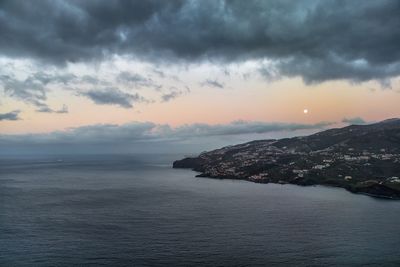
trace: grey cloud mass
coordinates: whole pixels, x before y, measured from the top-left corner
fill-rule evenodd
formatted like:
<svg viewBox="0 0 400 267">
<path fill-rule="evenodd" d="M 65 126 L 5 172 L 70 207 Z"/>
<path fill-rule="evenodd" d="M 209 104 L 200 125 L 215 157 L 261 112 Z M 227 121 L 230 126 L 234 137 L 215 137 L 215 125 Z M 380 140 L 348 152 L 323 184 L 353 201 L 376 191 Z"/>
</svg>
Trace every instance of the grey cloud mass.
<svg viewBox="0 0 400 267">
<path fill-rule="evenodd" d="M 182 96 L 182 92 L 178 91 L 171 91 L 173 92 L 166 93 L 161 96 L 163 102 L 167 102 L 176 98 L 180 96 L 181 94 Z"/>
<path fill-rule="evenodd" d="M 0 84 L 6 94 L 17 99 L 21 100 L 36 106 L 41 107 L 45 105 L 44 103 L 47 99 L 45 85 L 41 80 L 36 78 L 32 76 L 27 78 L 23 80 L 15 79 L 17 78 L 7 75 L 0 75 Z"/>
<path fill-rule="evenodd" d="M 124 108 L 132 108 L 134 103 L 143 102 L 147 102 L 147 100 L 136 93 L 132 94 L 126 93 L 116 88 L 103 88 L 101 89 L 92 90 L 82 93 L 81 95 L 85 96 L 90 99 L 97 104 L 104 105 L 117 105 Z"/>
<path fill-rule="evenodd" d="M 117 77 L 117 81 L 123 83 L 130 85 L 132 85 L 136 88 L 146 87 L 148 88 L 159 89 L 163 86 L 155 83 L 151 78 L 147 78 L 139 74 L 127 72 L 125 71 L 120 73 Z"/>
<path fill-rule="evenodd" d="M 92 61 L 101 59 L 114 54 L 130 56 L 151 62 L 196 62 L 205 60 L 215 62 L 239 62 L 251 59 L 272 59 L 277 74 L 283 76 L 301 76 L 307 84 L 330 80 L 345 79 L 359 82 L 374 79 L 383 80 L 400 75 L 400 15 L 400 2 L 396 0 L 356 0 L 352 1 L 334 0 L 314 0 L 292 1 L 285 0 L 245 1 L 238 0 L 168 1 L 155 0 L 143 1 L 29 1 L 15 0 L 0 2 L 0 55 L 17 58 L 27 57 L 51 64 L 63 65 L 67 62 Z"/>
<path fill-rule="evenodd" d="M 164 102 L 168 102 L 186 93 L 189 93 L 190 91 L 189 87 L 186 87 L 184 91 L 179 89 L 175 87 L 170 87 L 169 90 L 169 92 L 166 92 L 161 95 L 161 101 Z"/>
<path fill-rule="evenodd" d="M 20 112 L 19 110 L 15 110 L 7 113 L 4 113 L 0 114 L 0 121 L 4 121 L 6 120 L 13 121 L 20 120 L 19 114 Z"/>
<path fill-rule="evenodd" d="M 6 95 L 25 102 L 26 103 L 33 105 L 38 108 L 37 111 L 42 112 L 46 112 L 65 113 L 65 110 L 61 110 L 56 112 L 48 107 L 46 103 L 47 97 L 48 87 L 57 84 L 61 84 L 65 86 L 77 80 L 77 76 L 68 73 L 64 74 L 50 74 L 39 71 L 34 73 L 23 79 L 19 79 L 13 75 L 0 74 L 0 89 L 2 89 Z"/>
<path fill-rule="evenodd" d="M 363 124 L 367 124 L 367 122 L 363 119 L 360 117 L 355 117 L 351 118 L 345 118 L 341 121 L 344 123 L 353 124 L 359 124 L 357 125 Z"/>
<path fill-rule="evenodd" d="M 45 113 L 57 113 L 59 114 L 68 113 L 68 109 L 67 105 L 64 104 L 61 109 L 55 110 L 47 106 L 43 106 L 36 110 L 36 112 Z"/>
</svg>

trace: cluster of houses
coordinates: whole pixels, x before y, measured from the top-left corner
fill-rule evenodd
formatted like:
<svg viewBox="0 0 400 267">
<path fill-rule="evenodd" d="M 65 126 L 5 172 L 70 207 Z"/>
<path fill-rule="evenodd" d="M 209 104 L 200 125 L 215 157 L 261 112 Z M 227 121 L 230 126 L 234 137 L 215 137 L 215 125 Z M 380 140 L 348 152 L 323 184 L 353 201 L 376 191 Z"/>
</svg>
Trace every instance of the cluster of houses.
<svg viewBox="0 0 400 267">
<path fill-rule="evenodd" d="M 314 151 L 310 153 L 296 151 L 272 146 L 268 143 L 264 143 L 259 146 L 251 146 L 251 149 L 245 149 L 250 144 L 244 144 L 243 147 L 238 147 L 237 152 L 230 151 L 230 147 L 225 148 L 214 151 L 212 163 L 207 166 L 205 172 L 208 176 L 215 177 L 235 177 L 240 178 L 247 177 L 248 180 L 258 182 L 269 179 L 268 169 L 263 170 L 259 173 L 254 174 L 250 171 L 253 166 L 263 166 L 263 164 L 276 164 L 280 165 L 279 173 L 284 174 L 292 173 L 289 177 L 298 178 L 302 178 L 311 172 L 320 172 L 338 164 L 342 164 L 347 165 L 350 169 L 357 164 L 363 164 L 363 166 L 371 165 L 370 161 L 379 160 L 385 161 L 389 160 L 400 163 L 400 154 L 388 153 L 384 148 L 378 152 L 372 152 L 366 151 L 358 152 L 351 148 L 339 151 L 331 148 L 319 151 Z M 338 173 L 337 177 L 349 181 L 353 179 L 352 175 L 345 173 Z M 290 162 L 284 163 L 279 162 L 280 159 L 294 156 L 294 160 Z M 400 179 L 396 177 L 390 177 L 390 182 L 400 182 Z M 296 159 L 304 160 L 306 164 L 297 165 Z M 226 152 L 230 153 L 228 158 Z"/>
</svg>

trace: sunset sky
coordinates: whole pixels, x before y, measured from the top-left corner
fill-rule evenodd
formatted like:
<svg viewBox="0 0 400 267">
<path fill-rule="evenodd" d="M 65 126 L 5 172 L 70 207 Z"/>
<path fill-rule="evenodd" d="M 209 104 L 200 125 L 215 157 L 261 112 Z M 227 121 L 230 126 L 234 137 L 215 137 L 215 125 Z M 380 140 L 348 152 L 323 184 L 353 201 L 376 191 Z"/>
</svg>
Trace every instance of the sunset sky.
<svg viewBox="0 0 400 267">
<path fill-rule="evenodd" d="M 1 1 L 0 7 L 0 144 L 5 154 L 17 147 L 23 152 L 31 147 L 52 147 L 47 150 L 63 152 L 60 146 L 90 144 L 97 147 L 124 147 L 124 153 L 145 149 L 156 144 L 164 145 L 166 151 L 178 145 L 189 145 L 195 137 L 198 149 L 255 139 L 305 134 L 328 128 L 372 122 L 400 116 L 400 2 L 395 0 L 369 1 L 306 0 L 302 1 L 37 1 Z M 192 146 L 184 151 L 198 151 Z"/>
</svg>

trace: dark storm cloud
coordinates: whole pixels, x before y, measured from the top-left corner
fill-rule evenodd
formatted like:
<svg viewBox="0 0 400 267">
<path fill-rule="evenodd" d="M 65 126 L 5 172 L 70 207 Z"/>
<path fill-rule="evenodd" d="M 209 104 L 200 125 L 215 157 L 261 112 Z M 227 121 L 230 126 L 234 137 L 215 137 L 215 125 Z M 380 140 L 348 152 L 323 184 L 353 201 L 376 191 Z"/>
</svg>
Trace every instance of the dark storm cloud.
<svg viewBox="0 0 400 267">
<path fill-rule="evenodd" d="M 279 75 L 290 76 L 301 76 L 308 83 L 320 82 L 328 80 L 347 79 L 354 81 L 364 81 L 374 79 L 386 79 L 400 74 L 400 15 L 400 2 L 396 0 L 356 0 L 352 1 L 334 0 L 314 0 L 292 1 L 285 0 L 253 1 L 228 0 L 224 1 L 155 1 L 63 1 L 2 1 L 0 5 L 0 54 L 11 57 L 28 57 L 51 63 L 62 64 L 68 61 L 84 61 L 99 60 L 111 54 L 128 55 L 149 61 L 186 62 L 209 60 L 216 62 L 238 62 L 250 59 L 272 59 L 277 63 L 275 67 Z"/>
<path fill-rule="evenodd" d="M 205 86 L 217 88 L 222 88 L 220 89 L 224 88 L 224 84 L 221 83 L 216 80 L 207 79 L 199 84 L 202 86 Z"/>
<path fill-rule="evenodd" d="M 111 53 L 131 53 L 132 38 L 136 39 L 135 32 L 157 14 L 178 11 L 181 5 L 178 1 L 76 1 L 50 1 L 32 2 L 18 1 L 2 1 L 0 5 L 0 33 L 2 37 L 0 41 L 0 49 L 5 55 L 17 57 L 24 56 L 31 57 L 55 63 L 64 63 L 68 61 L 74 62 L 106 56 Z"/>
<path fill-rule="evenodd" d="M 0 121 L 7 120 L 13 121 L 20 120 L 19 114 L 20 112 L 19 110 L 15 110 L 7 113 L 0 114 Z"/>
<path fill-rule="evenodd" d="M 87 92 L 81 93 L 81 95 L 85 96 L 93 101 L 94 103 L 102 105 L 117 105 L 124 108 L 132 108 L 134 103 L 143 102 L 149 102 L 145 98 L 141 97 L 138 93 L 132 94 L 126 93 L 116 88 L 102 88 L 104 89 L 91 90 Z"/>
<path fill-rule="evenodd" d="M 341 121 L 344 123 L 350 124 L 354 125 L 352 124 L 359 124 L 357 125 L 363 124 L 367 124 L 367 122 L 363 119 L 360 117 L 356 117 L 352 118 L 345 118 Z"/>
</svg>

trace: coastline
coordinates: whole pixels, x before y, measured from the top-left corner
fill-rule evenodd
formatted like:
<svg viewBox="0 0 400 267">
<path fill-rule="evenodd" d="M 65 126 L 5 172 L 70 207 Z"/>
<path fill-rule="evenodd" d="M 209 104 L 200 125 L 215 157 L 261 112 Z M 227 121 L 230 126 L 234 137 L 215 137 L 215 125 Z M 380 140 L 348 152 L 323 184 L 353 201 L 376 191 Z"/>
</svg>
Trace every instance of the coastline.
<svg viewBox="0 0 400 267">
<path fill-rule="evenodd" d="M 396 197 L 375 193 L 366 192 L 361 190 L 354 187 L 346 186 L 341 186 L 337 184 L 322 183 L 306 184 L 287 182 L 282 180 L 278 182 L 274 182 L 262 180 L 258 181 L 250 180 L 246 178 L 228 177 L 213 176 L 207 175 L 202 172 L 189 167 L 186 168 L 182 167 L 172 167 L 178 169 L 191 169 L 194 173 L 198 173 L 193 177 L 198 178 L 204 178 L 222 180 L 236 180 L 249 182 L 259 184 L 267 184 L 288 185 L 292 185 L 305 187 L 312 186 L 318 186 L 335 188 L 339 188 L 344 190 L 350 193 L 355 194 L 363 195 L 379 199 L 386 200 L 400 200 L 400 197 Z"/>
</svg>

